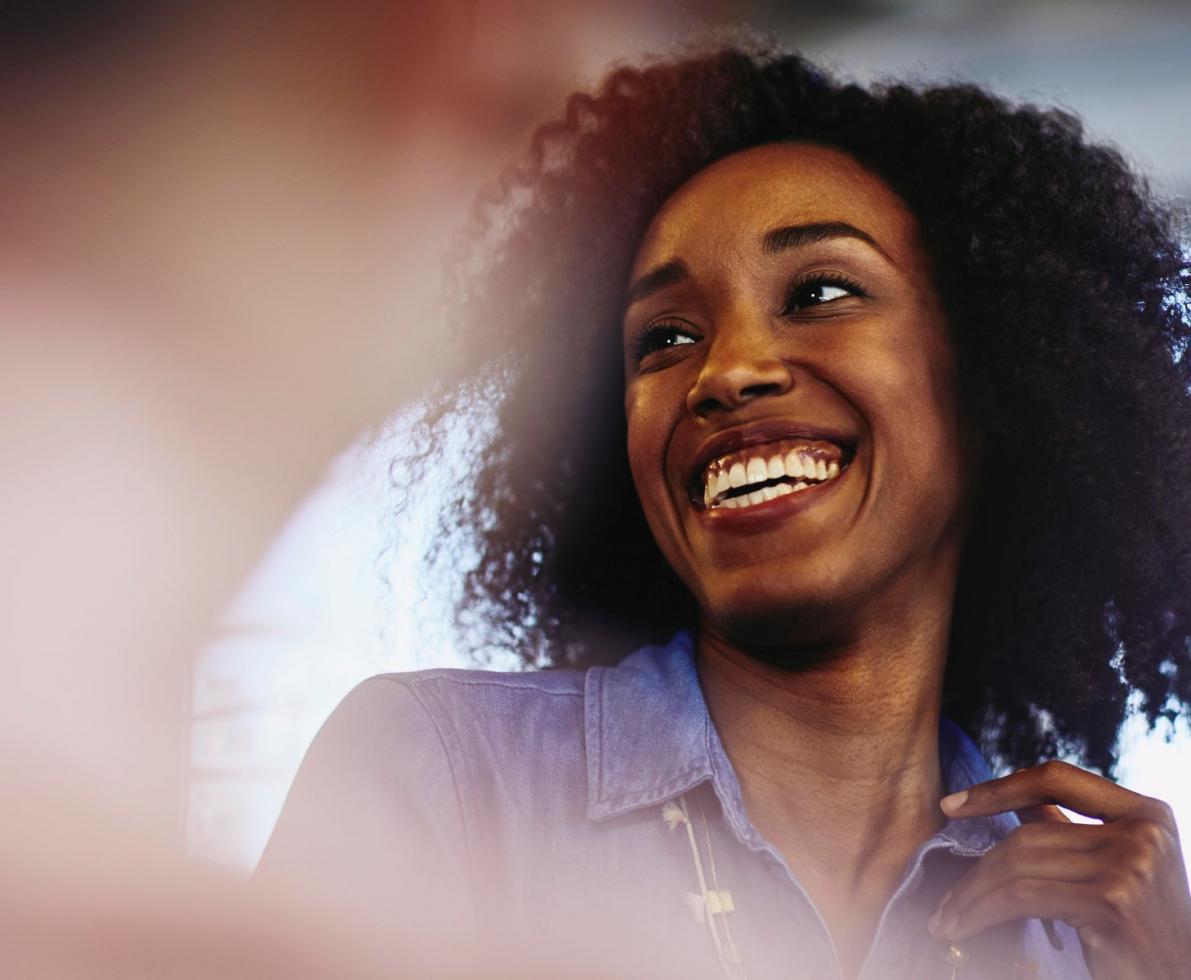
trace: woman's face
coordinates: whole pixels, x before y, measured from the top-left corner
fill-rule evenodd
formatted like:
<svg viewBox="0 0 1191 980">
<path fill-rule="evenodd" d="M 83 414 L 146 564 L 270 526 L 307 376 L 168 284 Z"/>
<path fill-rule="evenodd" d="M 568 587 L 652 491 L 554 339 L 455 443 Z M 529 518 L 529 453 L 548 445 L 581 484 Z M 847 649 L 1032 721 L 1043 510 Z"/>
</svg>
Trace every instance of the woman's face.
<svg viewBox="0 0 1191 980">
<path fill-rule="evenodd" d="M 698 600 L 707 621 L 730 637 L 764 643 L 860 628 L 889 604 L 923 599 L 923 589 L 943 589 L 949 604 L 962 538 L 966 470 L 952 348 L 911 212 L 882 180 L 840 151 L 807 144 L 773 144 L 737 153 L 698 173 L 668 200 L 651 223 L 634 261 L 624 322 L 628 448 L 632 473 L 648 522 L 667 559 Z"/>
</svg>

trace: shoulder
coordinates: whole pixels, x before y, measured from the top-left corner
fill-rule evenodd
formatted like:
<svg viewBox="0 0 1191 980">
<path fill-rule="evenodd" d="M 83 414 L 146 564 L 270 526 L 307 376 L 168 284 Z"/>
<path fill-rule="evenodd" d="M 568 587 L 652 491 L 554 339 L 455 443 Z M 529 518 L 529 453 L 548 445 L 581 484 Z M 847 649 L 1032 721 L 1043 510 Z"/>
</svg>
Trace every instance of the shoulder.
<svg viewBox="0 0 1191 980">
<path fill-rule="evenodd" d="M 448 668 L 381 674 L 364 681 L 346 696 L 319 734 L 320 741 L 340 733 L 384 747 L 399 738 L 406 750 L 415 745 L 447 752 L 482 750 L 489 745 L 539 747 L 544 743 L 557 747 L 583 735 L 585 711 L 598 711 L 606 703 L 626 704 L 635 714 L 648 713 L 652 707 L 665 712 L 675 700 L 688 699 L 693 677 L 690 636 L 682 631 L 665 644 L 640 648 L 622 659 L 616 667 L 595 667 L 584 670 L 551 670 L 516 672 Z"/>
<path fill-rule="evenodd" d="M 326 726 L 349 729 L 354 740 L 365 740 L 382 748 L 400 746 L 403 756 L 415 752 L 444 755 L 474 771 L 492 751 L 498 751 L 504 764 L 514 762 L 517 752 L 532 752 L 546 746 L 560 747 L 582 733 L 585 675 L 577 671 L 508 672 L 448 669 L 377 675 L 359 684 L 342 702 Z"/>
<path fill-rule="evenodd" d="M 566 710 L 583 699 L 585 672 L 571 670 L 518 672 L 437 668 L 428 670 L 377 675 L 363 682 L 351 693 L 364 692 L 373 699 L 413 697 L 425 710 L 450 712 L 474 708 L 497 712 L 509 706 L 547 714 Z"/>
<path fill-rule="evenodd" d="M 307 753 L 290 796 L 347 795 L 381 810 L 424 811 L 428 820 L 453 823 L 460 834 L 476 824 L 493 799 L 520 800 L 518 807 L 533 805 L 535 786 L 545 779 L 579 793 L 584 783 L 584 673 L 575 671 L 507 672 L 452 669 L 431 670 L 377 675 L 356 685 L 327 719 Z"/>
<path fill-rule="evenodd" d="M 369 909 L 404 907 L 397 883 L 420 880 L 418 903 L 431 907 L 438 902 L 424 894 L 432 880 L 445 909 L 455 895 L 465 894 L 489 842 L 476 838 L 497 811 L 493 801 L 510 801 L 517 810 L 536 804 L 535 777 L 552 771 L 568 777 L 571 790 L 580 788 L 583 675 L 575 672 L 507 673 L 439 669 L 375 676 L 354 687 L 326 720 L 306 753 L 257 870 L 260 875 L 306 883 L 366 916 Z"/>
<path fill-rule="evenodd" d="M 639 650 L 613 668 L 524 672 L 440 669 L 378 675 L 360 683 L 346 696 L 320 729 L 297 774 L 265 858 L 286 849 L 298 853 L 303 836 L 337 841 L 370 823 L 370 834 L 416 839 L 429 836 L 454 851 L 485 850 L 477 836 L 489 837 L 511 823 L 539 828 L 569 825 L 586 813 L 594 765 L 596 788 L 608 785 L 618 763 L 645 752 L 674 698 L 662 694 L 677 673 L 683 644 Z"/>
</svg>

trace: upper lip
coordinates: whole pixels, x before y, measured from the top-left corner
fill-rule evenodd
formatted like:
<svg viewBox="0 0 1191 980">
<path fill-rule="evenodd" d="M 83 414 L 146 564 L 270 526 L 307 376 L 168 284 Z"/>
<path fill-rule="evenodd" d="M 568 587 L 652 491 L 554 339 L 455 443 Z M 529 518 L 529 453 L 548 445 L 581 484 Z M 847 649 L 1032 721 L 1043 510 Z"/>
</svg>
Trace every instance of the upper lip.
<svg viewBox="0 0 1191 980">
<path fill-rule="evenodd" d="M 694 463 L 688 475 L 688 486 L 698 486 L 701 494 L 701 481 L 704 470 L 715 459 L 751 446 L 786 440 L 804 439 L 830 442 L 841 447 L 845 464 L 852 459 L 856 446 L 856 438 L 835 428 L 791 419 L 773 418 L 760 420 L 726 429 L 710 435 L 697 449 Z"/>
</svg>

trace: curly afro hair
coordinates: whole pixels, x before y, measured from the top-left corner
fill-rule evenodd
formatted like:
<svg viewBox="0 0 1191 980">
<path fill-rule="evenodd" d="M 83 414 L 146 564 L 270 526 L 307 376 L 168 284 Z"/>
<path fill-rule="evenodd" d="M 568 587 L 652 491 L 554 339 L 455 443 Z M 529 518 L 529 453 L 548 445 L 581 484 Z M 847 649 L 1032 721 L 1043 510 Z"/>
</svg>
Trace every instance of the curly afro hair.
<svg viewBox="0 0 1191 980">
<path fill-rule="evenodd" d="M 441 513 L 442 531 L 465 535 L 478 558 L 467 571 L 458 608 L 460 630 L 516 652 L 529 665 L 579 666 L 614 661 L 637 644 L 695 623 L 693 602 L 663 561 L 640 513 L 626 459 L 620 328 L 625 285 L 636 245 L 659 206 L 694 173 L 735 151 L 777 141 L 809 141 L 843 150 L 883 178 L 916 214 L 957 351 L 962 398 L 983 435 L 983 472 L 960 570 L 943 708 L 1003 766 L 1027 766 L 1060 753 L 1108 773 L 1116 765 L 1117 733 L 1132 705 L 1151 722 L 1180 713 L 1191 694 L 1191 402 L 1188 397 L 1189 269 L 1171 216 L 1114 149 L 1087 141 L 1077 118 L 1063 111 L 1011 104 L 976 86 L 846 85 L 794 54 L 731 45 L 611 73 L 596 92 L 570 95 L 562 118 L 537 128 L 527 156 L 482 197 L 454 264 L 459 336 L 468 364 L 423 405 L 414 454 L 401 469 L 412 493 L 433 451 L 461 414 L 494 412 L 494 434 L 474 463 L 475 481 Z"/>
</svg>

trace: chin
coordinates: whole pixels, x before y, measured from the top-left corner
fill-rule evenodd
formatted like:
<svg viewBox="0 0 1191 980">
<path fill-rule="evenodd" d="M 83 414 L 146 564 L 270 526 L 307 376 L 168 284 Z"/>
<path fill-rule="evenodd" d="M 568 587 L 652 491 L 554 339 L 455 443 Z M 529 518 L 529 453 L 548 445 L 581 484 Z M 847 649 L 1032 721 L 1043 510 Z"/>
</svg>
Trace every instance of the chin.
<svg viewBox="0 0 1191 980">
<path fill-rule="evenodd" d="M 735 646 L 775 666 L 791 666 L 817 659 L 815 649 L 826 650 L 837 645 L 844 637 L 847 618 L 845 610 L 851 606 L 834 589 L 775 589 L 742 584 L 734 588 L 720 590 L 714 596 L 706 596 L 702 606 L 707 624 Z"/>
</svg>

